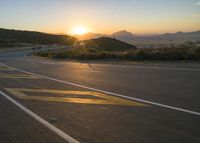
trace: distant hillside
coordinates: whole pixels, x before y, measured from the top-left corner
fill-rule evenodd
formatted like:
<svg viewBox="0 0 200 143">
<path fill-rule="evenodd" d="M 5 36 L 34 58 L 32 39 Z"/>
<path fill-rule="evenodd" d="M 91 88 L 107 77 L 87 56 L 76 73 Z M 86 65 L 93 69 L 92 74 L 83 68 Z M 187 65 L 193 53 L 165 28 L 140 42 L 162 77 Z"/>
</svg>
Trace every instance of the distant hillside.
<svg viewBox="0 0 200 143">
<path fill-rule="evenodd" d="M 164 40 L 179 41 L 195 41 L 200 40 L 200 31 L 190 32 L 180 32 L 180 31 L 176 33 L 168 33 L 161 35 L 159 35 L 148 37 L 148 39 L 157 40 Z"/>
<path fill-rule="evenodd" d="M 121 51 L 131 49 L 137 48 L 136 46 L 123 42 L 114 38 L 104 37 L 102 37 L 100 38 L 88 40 L 85 40 L 83 41 L 85 45 L 85 47 L 94 48 L 101 50 L 108 51 Z"/>
<path fill-rule="evenodd" d="M 200 44 L 200 41 L 197 41 L 196 44 Z"/>
<path fill-rule="evenodd" d="M 24 43 L 41 44 L 56 44 L 67 45 L 71 45 L 75 43 L 76 39 L 76 38 L 66 35 L 56 35 L 43 33 L 39 32 L 27 31 L 16 30 L 0 29 L 0 39 L 9 40 L 14 40 L 20 43 Z"/>
<path fill-rule="evenodd" d="M 138 35 L 134 34 L 125 30 L 123 30 L 114 33 L 110 35 L 106 35 L 93 33 L 90 33 L 86 35 L 82 35 L 81 38 L 82 40 L 86 39 L 102 37 L 110 37 L 115 38 L 124 42 L 136 45 L 139 47 L 151 47 L 151 45 L 158 45 L 159 48 L 161 45 L 174 44 L 172 43 L 178 44 L 183 43 L 181 42 L 190 41 L 195 42 L 200 40 L 200 31 L 190 32 L 182 32 L 172 33 L 168 33 L 157 35 L 146 35 L 148 36 Z"/>
<path fill-rule="evenodd" d="M 134 43 L 134 39 L 136 41 L 149 41 L 156 42 L 160 41 L 177 42 L 192 41 L 194 42 L 200 40 L 200 31 L 190 32 L 183 32 L 171 33 L 167 33 L 159 35 L 144 36 L 134 35 L 131 33 L 124 30 L 125 31 L 120 31 L 113 34 L 110 36 L 117 38 L 117 39 L 125 41 L 125 42 Z"/>
<path fill-rule="evenodd" d="M 123 60 L 124 55 L 133 52 L 137 50 L 137 47 L 133 45 L 120 41 L 114 38 L 104 37 L 100 37 L 102 38 L 98 38 L 89 40 L 80 41 L 80 45 L 76 47 L 66 50 L 68 51 L 62 52 L 53 52 L 43 51 L 35 53 L 36 55 L 44 57 L 57 58 L 77 59 L 85 60 L 108 59 L 118 59 L 122 58 Z"/>
<path fill-rule="evenodd" d="M 135 49 L 130 46 L 123 43 L 120 47 L 113 44 L 109 46 L 107 45 L 108 44 L 104 45 L 108 41 L 110 43 L 118 43 L 119 41 L 115 39 L 109 38 L 99 38 L 97 39 L 89 40 L 85 41 L 87 46 L 86 47 L 82 47 L 72 48 L 64 52 L 63 51 L 59 52 L 39 51 L 41 52 L 36 53 L 36 55 L 44 57 L 55 58 L 77 59 L 82 60 L 98 60 L 103 59 L 103 60 L 107 59 L 122 60 L 145 61 L 151 60 L 152 61 L 169 61 L 196 60 L 200 61 L 200 46 L 191 42 L 187 42 L 183 44 L 177 45 L 172 45 L 171 47 L 159 48 L 139 48 Z M 123 44 L 125 48 L 120 48 L 122 47 Z"/>
<path fill-rule="evenodd" d="M 121 40 L 125 41 L 130 40 L 134 40 L 135 36 L 134 34 L 125 30 L 121 30 L 123 31 L 119 31 L 112 34 L 111 37 L 114 37 Z"/>
<path fill-rule="evenodd" d="M 77 35 L 76 37 L 80 40 L 85 40 L 97 38 L 103 37 L 107 37 L 107 35 L 106 35 L 95 33 L 90 32 L 82 35 Z"/>
</svg>

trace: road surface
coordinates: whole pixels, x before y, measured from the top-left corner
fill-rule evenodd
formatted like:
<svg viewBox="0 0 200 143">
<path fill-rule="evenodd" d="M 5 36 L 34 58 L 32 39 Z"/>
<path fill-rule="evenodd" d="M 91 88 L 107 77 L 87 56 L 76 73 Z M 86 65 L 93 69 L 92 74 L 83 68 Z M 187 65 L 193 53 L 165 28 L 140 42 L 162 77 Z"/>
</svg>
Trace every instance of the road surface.
<svg viewBox="0 0 200 143">
<path fill-rule="evenodd" d="M 196 63 L 192 64 L 178 64 L 138 65 L 120 65 L 93 63 L 85 63 L 61 61 L 28 57 L 23 57 L 30 52 L 30 50 L 18 51 L 0 52 L 0 143 L 60 143 L 64 142 L 99 143 L 196 143 L 200 143 L 200 64 Z"/>
</svg>

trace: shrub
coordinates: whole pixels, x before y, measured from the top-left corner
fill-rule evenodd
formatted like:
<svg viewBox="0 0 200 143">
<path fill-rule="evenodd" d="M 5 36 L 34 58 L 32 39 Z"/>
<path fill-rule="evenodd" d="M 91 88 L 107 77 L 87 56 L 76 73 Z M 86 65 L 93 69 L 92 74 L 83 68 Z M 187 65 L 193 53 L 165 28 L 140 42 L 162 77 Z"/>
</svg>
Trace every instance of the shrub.
<svg viewBox="0 0 200 143">
<path fill-rule="evenodd" d="M 72 49 L 65 52 L 51 53 L 38 53 L 38 55 L 43 56 L 57 58 L 79 59 L 84 60 L 105 59 L 113 59 L 134 60 L 140 60 L 138 61 L 145 60 L 169 60 L 173 61 L 188 60 L 200 60 L 200 47 L 188 42 L 188 43 L 181 44 L 176 46 L 174 45 L 168 48 L 151 48 L 135 49 L 120 51 L 105 51 L 101 49 L 97 48 L 82 48 Z"/>
</svg>

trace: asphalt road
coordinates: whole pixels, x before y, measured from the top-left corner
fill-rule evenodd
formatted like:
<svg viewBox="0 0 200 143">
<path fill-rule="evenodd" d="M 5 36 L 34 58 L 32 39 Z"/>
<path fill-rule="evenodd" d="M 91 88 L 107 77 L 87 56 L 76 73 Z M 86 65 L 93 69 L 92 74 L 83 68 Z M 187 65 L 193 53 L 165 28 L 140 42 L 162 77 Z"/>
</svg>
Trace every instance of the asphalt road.
<svg viewBox="0 0 200 143">
<path fill-rule="evenodd" d="M 183 63 L 148 65 L 142 65 L 138 64 L 130 65 L 120 65 L 93 63 L 88 62 L 84 63 L 50 60 L 37 58 L 23 57 L 31 51 L 18 51 L 0 52 L 0 142 L 5 143 L 18 143 L 25 142 L 36 143 L 50 142 L 54 143 L 67 142 L 98 143 L 196 143 L 200 143 L 200 64 L 196 63 Z"/>
</svg>

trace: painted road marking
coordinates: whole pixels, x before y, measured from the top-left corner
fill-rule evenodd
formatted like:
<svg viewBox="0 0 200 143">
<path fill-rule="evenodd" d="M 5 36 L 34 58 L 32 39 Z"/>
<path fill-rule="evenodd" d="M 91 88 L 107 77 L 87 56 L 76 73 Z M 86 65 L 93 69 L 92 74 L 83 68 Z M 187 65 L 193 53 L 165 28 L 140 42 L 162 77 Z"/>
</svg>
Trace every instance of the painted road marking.
<svg viewBox="0 0 200 143">
<path fill-rule="evenodd" d="M 12 68 L 16 70 L 24 73 L 29 74 L 40 77 L 46 79 L 62 83 L 75 86 L 90 90 L 99 92 L 115 96 L 123 98 L 130 100 L 137 101 L 139 102 L 148 104 L 156 106 L 165 108 L 174 110 L 182 112 L 191 114 L 195 115 L 200 116 L 200 112 L 198 112 L 190 110 L 177 107 L 175 107 L 159 103 L 146 100 L 137 98 L 131 97 L 124 95 L 111 92 L 103 90 L 90 87 L 78 84 L 71 82 L 69 82 L 57 79 L 34 73 L 19 69 L 12 67 L 2 63 L 0 63 L 2 65 Z"/>
<path fill-rule="evenodd" d="M 3 96 L 15 105 L 25 112 L 33 118 L 35 119 L 43 125 L 58 135 L 68 142 L 71 143 L 80 143 L 80 142 L 76 140 L 61 130 L 57 128 L 42 118 L 27 108 L 12 98 L 4 93 L 5 92 L 0 91 L 0 94 Z"/>
<path fill-rule="evenodd" d="M 40 77 L 28 74 L 29 75 L 25 74 L 0 74 L 0 78 L 8 78 L 21 79 L 42 79 Z"/>
<path fill-rule="evenodd" d="M 14 69 L 3 66 L 0 66 L 0 71 L 14 71 Z"/>
<path fill-rule="evenodd" d="M 134 106 L 149 106 L 147 105 L 142 103 L 129 100 L 117 97 L 107 95 L 102 93 L 91 91 L 80 91 L 62 90 L 57 90 L 39 89 L 31 89 L 13 88 L 5 88 L 5 90 L 6 90 L 15 96 L 21 99 L 31 100 L 35 100 L 53 102 L 62 102 L 71 103 L 88 104 L 92 104 L 115 105 Z M 39 96 L 35 95 L 33 96 L 27 95 L 27 92 L 36 93 L 43 93 L 52 94 L 56 95 L 56 96 Z M 77 97 L 61 97 L 57 96 L 58 94 L 69 95 L 80 95 Z"/>
</svg>

